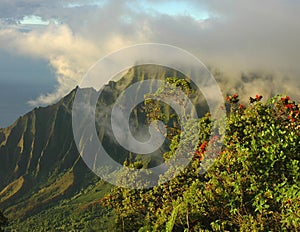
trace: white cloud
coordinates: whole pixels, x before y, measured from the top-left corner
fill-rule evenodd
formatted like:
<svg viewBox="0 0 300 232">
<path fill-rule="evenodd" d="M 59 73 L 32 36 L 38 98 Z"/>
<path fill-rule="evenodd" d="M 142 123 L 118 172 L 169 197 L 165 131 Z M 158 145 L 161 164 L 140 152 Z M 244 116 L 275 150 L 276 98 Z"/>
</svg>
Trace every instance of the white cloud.
<svg viewBox="0 0 300 232">
<path fill-rule="evenodd" d="M 99 48 L 90 42 L 79 36 L 75 36 L 68 26 L 64 25 L 55 26 L 54 24 L 39 30 L 34 30 L 27 33 L 23 33 L 16 29 L 5 29 L 0 31 L 1 41 L 1 47 L 18 53 L 24 55 L 32 56 L 48 60 L 50 65 L 52 66 L 56 73 L 58 84 L 56 92 L 54 93 L 41 96 L 36 100 L 29 102 L 34 105 L 39 104 L 50 104 L 62 97 L 69 91 L 76 86 L 86 71 L 99 57 Z"/>
<path fill-rule="evenodd" d="M 149 42 L 165 43 L 178 46 L 189 51 L 197 56 L 207 64 L 216 67 L 223 72 L 226 79 L 220 80 L 225 85 L 224 89 L 245 91 L 240 95 L 249 95 L 255 93 L 262 93 L 271 94 L 277 91 L 295 92 L 299 87 L 300 61 L 300 27 L 298 18 L 300 6 L 298 1 L 289 0 L 285 1 L 277 0 L 254 1 L 248 2 L 237 0 L 220 1 L 212 0 L 191 0 L 185 4 L 189 4 L 200 12 L 207 11 L 209 15 L 218 16 L 201 22 L 188 14 L 184 15 L 170 15 L 162 13 L 152 14 L 145 11 L 137 5 L 137 9 L 133 9 L 136 0 L 126 1 L 110 0 L 98 6 L 93 5 L 84 5 L 84 1 L 68 1 L 63 4 L 59 1 L 10 1 L 4 0 L 0 11 L 7 18 L 22 18 L 26 15 L 38 15 L 44 20 L 56 18 L 65 23 L 61 25 L 51 25 L 43 27 L 30 28 L 29 32 L 23 33 L 15 26 L 7 26 L 0 30 L 0 46 L 11 51 L 48 60 L 56 72 L 58 83 L 56 92 L 44 95 L 30 103 L 35 104 L 48 104 L 60 98 L 75 86 L 90 66 L 100 58 L 117 49 L 138 43 Z M 241 72 L 254 72 L 275 74 L 272 81 L 266 78 L 257 79 L 244 83 L 240 76 Z M 66 8 L 63 5 L 69 2 L 79 6 Z M 147 1 L 159 4 L 157 0 Z M 288 75 L 289 82 L 285 81 Z M 169 1 L 164 1 L 165 6 Z M 275 88 L 271 92 L 270 88 Z"/>
</svg>

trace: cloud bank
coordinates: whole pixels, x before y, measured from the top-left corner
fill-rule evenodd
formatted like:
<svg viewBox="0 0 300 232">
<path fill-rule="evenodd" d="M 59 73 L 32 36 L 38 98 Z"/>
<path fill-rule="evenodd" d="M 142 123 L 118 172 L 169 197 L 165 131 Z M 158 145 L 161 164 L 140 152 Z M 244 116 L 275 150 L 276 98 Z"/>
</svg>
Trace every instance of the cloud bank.
<svg viewBox="0 0 300 232">
<path fill-rule="evenodd" d="M 300 2 L 292 0 L 283 1 L 279 0 L 251 1 L 229 0 L 225 1 L 207 0 L 191 0 L 183 1 L 194 9 L 192 13 L 187 10 L 180 11 L 176 10 L 176 14 L 171 14 L 172 10 L 164 11 L 160 4 L 168 5 L 170 1 L 143 0 L 114 1 L 39 1 L 35 0 L 25 1 L 13 1 L 3 0 L 1 4 L 0 47 L 12 52 L 48 60 L 56 74 L 58 84 L 55 92 L 44 95 L 29 103 L 35 105 L 52 103 L 64 95 L 78 84 L 86 71 L 99 59 L 107 54 L 123 47 L 140 43 L 154 42 L 170 44 L 187 50 L 203 61 L 206 65 L 217 68 L 223 75 L 216 76 L 221 84 L 223 93 L 237 91 L 242 95 L 254 95 L 258 93 L 269 96 L 275 93 L 286 93 L 292 95 L 299 101 L 300 47 L 300 27 L 299 18 Z M 57 20 L 60 24 L 51 23 L 46 26 L 36 26 L 20 25 L 20 20 L 27 15 L 36 15 L 45 20 L 52 21 Z M 195 16 L 195 10 L 201 15 L 209 15 L 205 20 Z M 171 7 L 177 4 L 175 0 Z"/>
</svg>

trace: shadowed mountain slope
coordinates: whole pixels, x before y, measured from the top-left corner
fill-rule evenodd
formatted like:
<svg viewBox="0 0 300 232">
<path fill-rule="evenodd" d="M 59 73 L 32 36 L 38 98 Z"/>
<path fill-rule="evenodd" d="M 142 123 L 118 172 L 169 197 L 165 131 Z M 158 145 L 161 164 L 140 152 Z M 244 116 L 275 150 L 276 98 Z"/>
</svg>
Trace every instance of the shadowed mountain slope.
<svg viewBox="0 0 300 232">
<path fill-rule="evenodd" d="M 48 212 L 62 204 L 77 198 L 84 198 L 83 203 L 77 202 L 80 207 L 87 207 L 93 202 L 101 198 L 105 191 L 109 191 L 110 185 L 102 181 L 88 168 L 79 155 L 73 138 L 72 123 L 72 106 L 77 89 L 76 88 L 58 102 L 50 106 L 36 108 L 18 119 L 14 124 L 6 128 L 0 129 L 0 206 L 10 218 L 22 220 L 29 217 L 37 217 L 43 212 Z M 129 86 L 138 81 L 149 79 L 164 79 L 168 77 L 184 77 L 181 73 L 162 66 L 145 65 L 129 69 L 127 73 L 117 82 L 111 81 L 105 86 L 98 100 L 97 111 L 107 120 L 103 124 L 110 125 L 110 113 L 113 104 L 121 92 Z M 98 128 L 99 138 L 107 151 L 116 161 L 123 163 L 131 154 L 123 148 L 111 136 L 111 127 L 105 127 L 104 133 L 102 128 Z M 145 121 L 145 114 L 138 108 L 132 113 L 133 121 Z M 92 99 L 98 93 L 92 89 L 85 89 Z M 92 189 L 100 194 L 86 193 L 84 189 Z M 194 97 L 193 101 L 201 105 L 203 100 Z"/>
</svg>

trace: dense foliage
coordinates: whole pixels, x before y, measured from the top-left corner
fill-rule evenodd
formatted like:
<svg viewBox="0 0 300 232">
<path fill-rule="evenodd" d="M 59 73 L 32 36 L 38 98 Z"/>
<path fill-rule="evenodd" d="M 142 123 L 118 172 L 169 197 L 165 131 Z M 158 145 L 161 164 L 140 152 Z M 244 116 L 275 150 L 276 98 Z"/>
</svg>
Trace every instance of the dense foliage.
<svg viewBox="0 0 300 232">
<path fill-rule="evenodd" d="M 227 105 L 228 113 L 227 117 L 226 134 L 222 150 L 212 167 L 204 175 L 199 172 L 201 165 L 205 156 L 207 143 L 218 143 L 218 137 L 210 138 L 211 123 L 209 115 L 202 118 L 198 122 L 201 129 L 199 136 L 199 146 L 192 161 L 182 174 L 168 182 L 147 190 L 126 189 L 117 187 L 107 196 L 102 199 L 103 204 L 112 208 L 117 216 L 117 224 L 121 231 L 261 231 L 298 231 L 300 226 L 300 127 L 299 106 L 287 96 L 282 97 L 278 96 L 270 99 L 265 103 L 261 102 L 262 96 L 258 95 L 254 98 L 250 98 L 250 104 L 246 107 L 239 103 L 238 94 L 227 97 Z M 174 153 L 180 137 L 176 134 L 172 139 L 169 152 L 164 155 L 166 159 Z M 124 176 L 124 180 L 130 177 Z"/>
<path fill-rule="evenodd" d="M 8 224 L 8 219 L 4 216 L 2 211 L 0 211 L 0 232 L 3 231 L 4 231 L 4 226 L 5 228 Z"/>
</svg>

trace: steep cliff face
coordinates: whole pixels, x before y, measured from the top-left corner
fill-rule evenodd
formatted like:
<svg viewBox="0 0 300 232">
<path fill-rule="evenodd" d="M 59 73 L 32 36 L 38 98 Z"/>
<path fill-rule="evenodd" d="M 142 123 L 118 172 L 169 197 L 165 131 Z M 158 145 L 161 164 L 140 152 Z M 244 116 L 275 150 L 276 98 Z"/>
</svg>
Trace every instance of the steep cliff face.
<svg viewBox="0 0 300 232">
<path fill-rule="evenodd" d="M 76 191 L 74 187 L 76 183 L 76 168 L 80 166 L 88 174 L 88 170 L 84 165 L 80 158 L 72 138 L 71 115 L 70 111 L 75 93 L 75 90 L 68 95 L 56 104 L 48 107 L 38 108 L 19 118 L 13 125 L 8 128 L 0 130 L 1 137 L 0 154 L 0 206 L 6 208 L 12 207 L 9 211 L 14 214 L 26 214 L 46 204 L 59 199 L 65 194 L 71 191 Z"/>
<path fill-rule="evenodd" d="M 78 152 L 73 138 L 72 123 L 72 106 L 77 89 L 76 88 L 54 105 L 36 108 L 18 119 L 14 124 L 7 128 L 0 129 L 0 208 L 5 208 L 8 214 L 17 217 L 22 217 L 31 215 L 37 213 L 46 208 L 54 205 L 60 200 L 70 198 L 75 195 L 81 190 L 100 180 L 87 167 L 81 158 Z M 104 88 L 98 100 L 97 112 L 102 112 L 107 120 L 104 124 L 110 125 L 110 112 L 113 104 L 120 93 L 134 82 L 147 79 L 163 79 L 167 77 L 183 77 L 183 75 L 173 70 L 159 66 L 146 65 L 130 69 L 119 81 L 115 82 L 111 81 Z M 122 163 L 129 155 L 128 151 L 118 145 L 114 138 L 108 135 L 105 130 L 111 130 L 110 126 L 103 129 L 98 128 L 99 138 L 114 159 Z M 145 116 L 139 109 L 135 109 L 132 116 L 135 121 L 143 121 Z M 88 93 L 92 97 L 97 94 L 95 90 L 88 89 Z"/>
<path fill-rule="evenodd" d="M 13 125 L 8 128 L 1 130 L 2 138 L 0 150 L 1 164 L 0 176 L 1 174 L 0 186 L 2 187 L 12 180 L 25 175 L 29 176 L 34 179 L 38 179 L 46 177 L 47 173 L 54 172 L 59 172 L 70 167 L 75 161 L 75 156 L 70 154 L 77 153 L 72 144 L 71 116 L 70 113 L 71 106 L 75 91 L 72 91 L 70 94 L 56 104 L 45 108 L 37 108 L 25 115 L 19 118 Z"/>
</svg>

